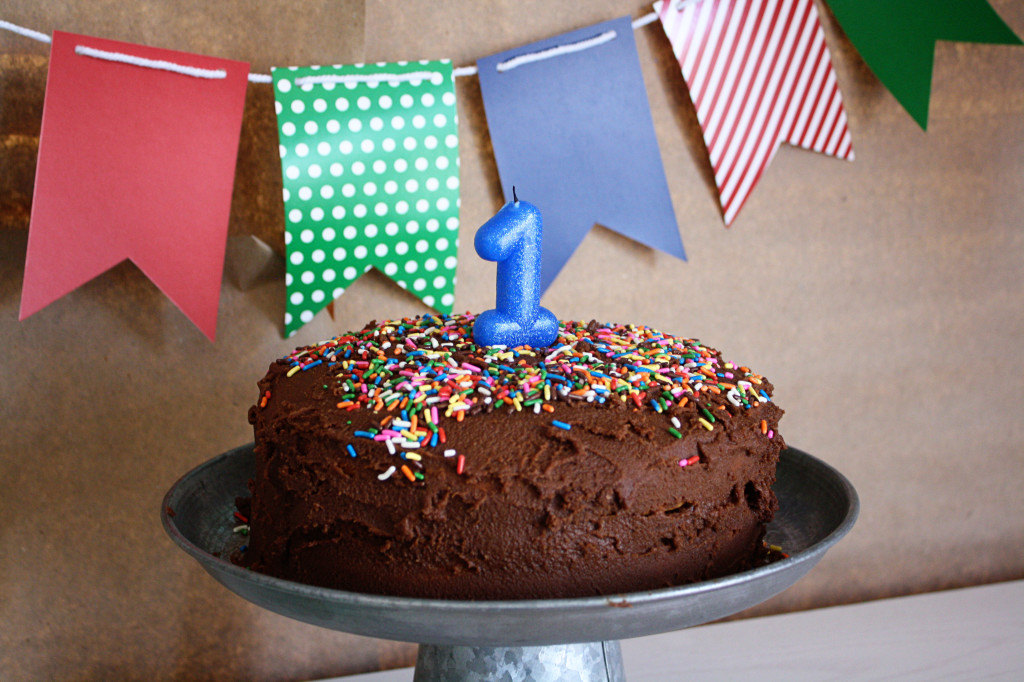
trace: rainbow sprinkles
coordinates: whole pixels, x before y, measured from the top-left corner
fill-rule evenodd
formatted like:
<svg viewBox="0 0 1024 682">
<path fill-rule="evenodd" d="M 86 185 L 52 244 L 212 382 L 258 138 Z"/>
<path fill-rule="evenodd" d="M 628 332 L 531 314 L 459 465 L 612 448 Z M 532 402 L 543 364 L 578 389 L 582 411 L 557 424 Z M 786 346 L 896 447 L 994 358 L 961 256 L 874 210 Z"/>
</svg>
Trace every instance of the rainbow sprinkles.
<svg viewBox="0 0 1024 682">
<path fill-rule="evenodd" d="M 370 409 L 382 415 L 381 429 L 355 432 L 356 437 L 382 442 L 392 455 L 399 451 L 407 462 L 380 475 L 382 481 L 399 474 L 413 482 L 423 479 L 416 450 L 446 444 L 443 421 L 499 410 L 555 413 L 557 404 L 581 401 L 602 404 L 612 401 L 665 414 L 667 432 L 677 439 L 689 425 L 680 421 L 678 408 L 689 408 L 693 424 L 711 432 L 733 410 L 747 409 L 771 400 L 761 376 L 722 360 L 718 352 L 691 339 L 677 338 L 642 325 L 610 325 L 561 321 L 556 341 L 547 348 L 480 346 L 473 341 L 473 314 L 431 315 L 385 322 L 299 349 L 282 359 L 291 365 L 288 376 L 325 364 L 332 384 L 323 385 L 338 397 L 338 410 Z M 460 475 L 465 465 L 464 456 L 446 450 L 445 457 L 456 457 Z M 552 420 L 553 427 L 571 429 L 569 422 Z M 261 396 L 260 407 L 266 407 L 270 394 Z M 352 457 L 358 456 L 358 445 L 347 450 Z M 762 425 L 762 433 L 771 439 L 774 435 Z"/>
</svg>

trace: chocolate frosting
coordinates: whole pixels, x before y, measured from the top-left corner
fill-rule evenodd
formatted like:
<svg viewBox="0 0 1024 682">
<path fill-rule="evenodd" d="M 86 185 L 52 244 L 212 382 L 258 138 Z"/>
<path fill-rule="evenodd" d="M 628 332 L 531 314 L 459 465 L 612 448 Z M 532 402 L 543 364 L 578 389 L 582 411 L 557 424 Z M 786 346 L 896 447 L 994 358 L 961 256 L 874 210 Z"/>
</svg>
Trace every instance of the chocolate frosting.
<svg viewBox="0 0 1024 682">
<path fill-rule="evenodd" d="M 250 415 L 256 438 L 257 474 L 252 484 L 250 544 L 242 561 L 256 570 L 301 582 L 359 592 L 453 599 L 555 598 L 631 592 L 715 577 L 747 567 L 760 556 L 764 528 L 778 505 L 771 489 L 783 441 L 776 431 L 782 412 L 771 400 L 772 386 L 763 377 L 724 361 L 718 351 L 644 327 L 561 322 L 559 340 L 549 349 L 478 348 L 472 341 L 472 315 L 388 321 L 296 352 L 271 364 Z"/>
</svg>

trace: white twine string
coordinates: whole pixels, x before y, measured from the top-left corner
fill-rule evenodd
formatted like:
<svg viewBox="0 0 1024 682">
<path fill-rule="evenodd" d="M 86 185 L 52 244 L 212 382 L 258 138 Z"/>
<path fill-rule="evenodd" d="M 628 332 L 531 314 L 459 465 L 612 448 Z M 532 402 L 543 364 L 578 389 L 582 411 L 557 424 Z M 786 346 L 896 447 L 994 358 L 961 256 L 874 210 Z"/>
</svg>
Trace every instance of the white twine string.
<svg viewBox="0 0 1024 682">
<path fill-rule="evenodd" d="M 651 23 L 657 20 L 659 16 L 656 12 L 652 12 L 633 21 L 631 25 L 634 30 Z"/>
<path fill-rule="evenodd" d="M 501 63 L 497 67 L 499 71 L 506 71 L 525 64 L 591 48 L 614 39 L 616 34 L 613 29 L 592 38 L 514 57 Z M 150 60 L 119 53 L 106 53 L 102 56 L 90 52 L 100 53 L 104 51 L 77 46 L 76 53 L 133 64 L 148 68 L 158 68 L 203 78 L 224 78 L 227 74 L 222 70 L 199 69 L 158 60 Z M 51 36 L 1 20 L 0 28 L 45 43 L 52 43 Z M 355 80 L 366 76 L 310 76 L 296 79 L 296 84 L 319 82 L 376 82 L 369 80 Z M 422 75 L 404 74 L 381 74 L 377 81 L 410 80 L 432 72 L 413 72 Z M 631 22 L 634 30 L 658 20 L 658 13 L 652 12 Z M 476 75 L 478 70 L 475 65 L 453 68 L 453 78 Z M 271 74 L 249 73 L 247 81 L 255 83 L 272 83 L 273 79 Z M 677 9 L 681 10 L 686 5 L 701 0 L 678 0 Z"/>
<path fill-rule="evenodd" d="M 335 83 L 369 83 L 392 82 L 406 82 L 414 80 L 429 80 L 439 73 L 434 71 L 417 71 L 397 74 L 391 73 L 357 74 L 322 74 L 298 77 L 294 81 L 296 85 Z"/>
<path fill-rule="evenodd" d="M 45 34 L 16 25 L 6 21 L 0 20 L 0 28 L 2 28 L 15 33 L 41 42 L 48 43 L 52 42 L 51 38 Z"/>
<path fill-rule="evenodd" d="M 616 38 L 617 33 L 613 30 L 609 30 L 590 38 L 549 48 L 535 52 L 519 55 L 498 63 L 495 69 L 499 72 L 504 72 L 526 64 L 548 59 L 558 56 L 586 50 L 608 42 Z"/>
<path fill-rule="evenodd" d="M 124 53 L 107 51 L 80 45 L 76 45 L 74 50 L 76 54 L 104 60 L 171 72 L 202 79 L 225 79 L 227 74 L 224 69 L 205 69 L 197 67 L 179 64 L 163 60 L 155 60 Z"/>
</svg>

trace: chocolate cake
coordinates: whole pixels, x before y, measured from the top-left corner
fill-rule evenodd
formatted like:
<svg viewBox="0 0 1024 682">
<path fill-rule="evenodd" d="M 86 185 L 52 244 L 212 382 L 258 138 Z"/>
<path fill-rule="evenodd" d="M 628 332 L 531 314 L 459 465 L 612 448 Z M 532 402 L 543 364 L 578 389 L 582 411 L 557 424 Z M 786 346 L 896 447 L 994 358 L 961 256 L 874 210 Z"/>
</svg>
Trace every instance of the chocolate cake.
<svg viewBox="0 0 1024 682">
<path fill-rule="evenodd" d="M 627 593 L 712 578 L 748 568 L 762 556 L 764 531 L 778 504 L 771 489 L 783 441 L 776 428 L 783 411 L 773 403 L 771 383 L 696 341 L 668 336 L 645 326 L 560 322 L 557 342 L 546 348 L 481 347 L 472 342 L 473 315 L 419 317 L 381 323 L 297 351 L 273 363 L 259 385 L 260 397 L 248 414 L 255 433 L 256 476 L 251 483 L 249 547 L 240 561 L 259 571 L 298 582 L 358 592 L 445 599 L 536 599 Z"/>
</svg>

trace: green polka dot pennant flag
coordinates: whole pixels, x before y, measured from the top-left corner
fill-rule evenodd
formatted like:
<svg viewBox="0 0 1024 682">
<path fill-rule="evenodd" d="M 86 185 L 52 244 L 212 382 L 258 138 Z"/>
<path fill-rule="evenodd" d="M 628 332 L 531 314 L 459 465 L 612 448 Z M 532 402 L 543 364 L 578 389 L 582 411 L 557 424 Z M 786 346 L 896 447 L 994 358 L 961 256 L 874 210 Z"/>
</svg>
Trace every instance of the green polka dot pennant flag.
<svg viewBox="0 0 1024 682">
<path fill-rule="evenodd" d="M 450 314 L 454 302 L 459 222 L 459 174 L 457 116 L 451 62 L 447 60 L 349 65 L 274 68 L 273 75 L 284 189 L 287 299 L 284 333 L 291 335 L 373 266 L 437 311 Z"/>
</svg>

